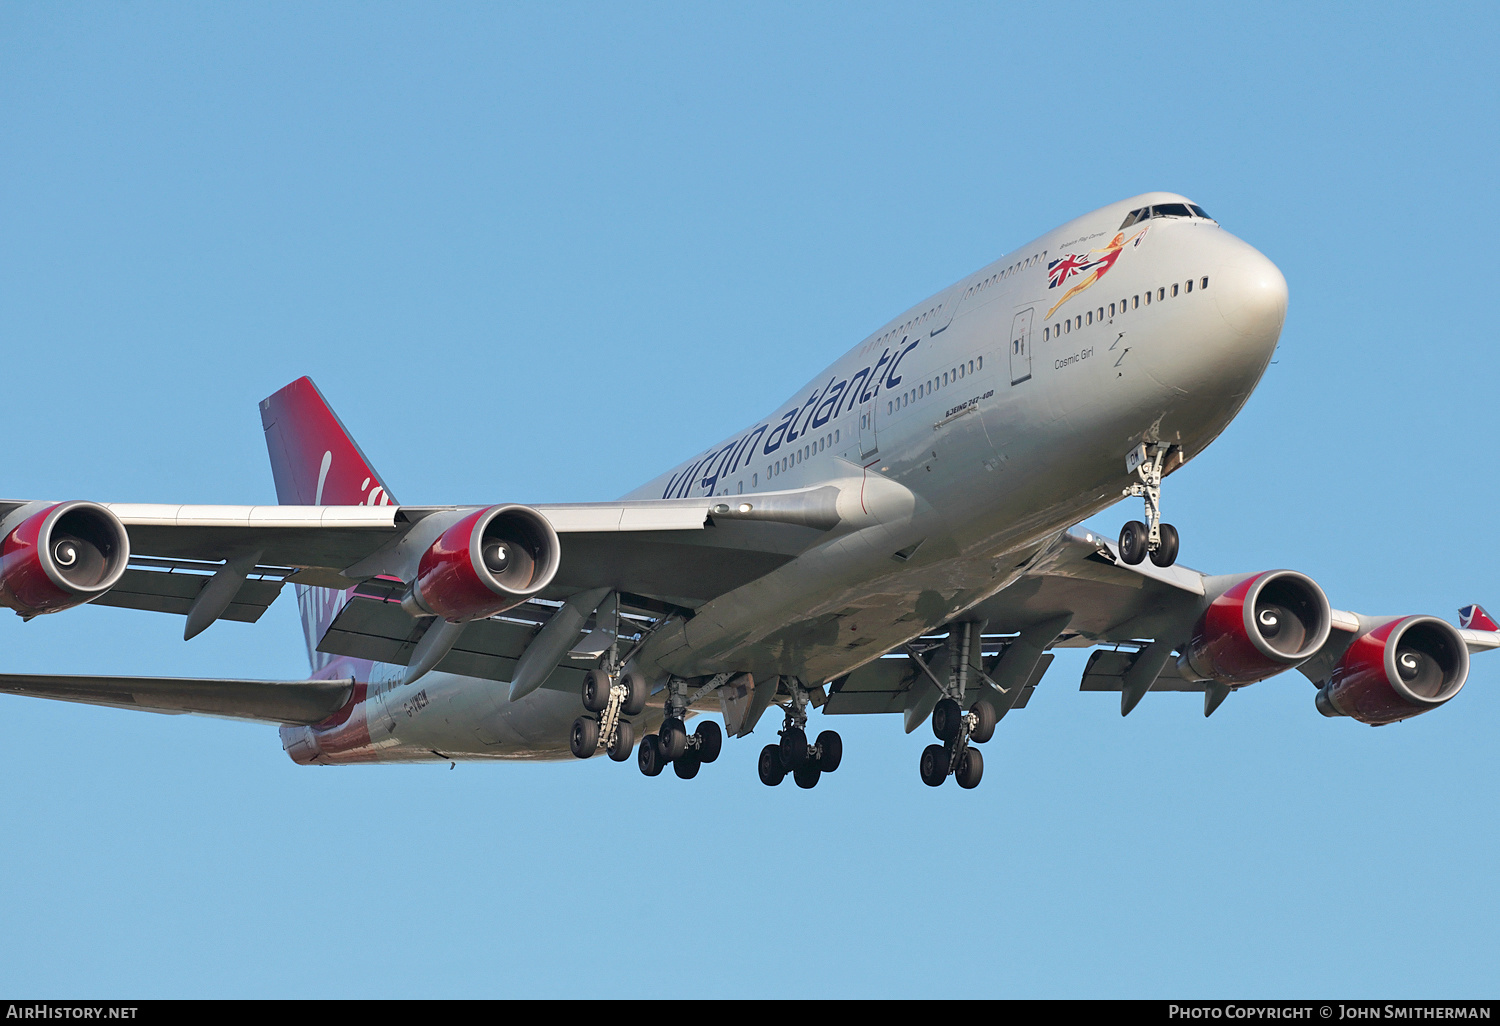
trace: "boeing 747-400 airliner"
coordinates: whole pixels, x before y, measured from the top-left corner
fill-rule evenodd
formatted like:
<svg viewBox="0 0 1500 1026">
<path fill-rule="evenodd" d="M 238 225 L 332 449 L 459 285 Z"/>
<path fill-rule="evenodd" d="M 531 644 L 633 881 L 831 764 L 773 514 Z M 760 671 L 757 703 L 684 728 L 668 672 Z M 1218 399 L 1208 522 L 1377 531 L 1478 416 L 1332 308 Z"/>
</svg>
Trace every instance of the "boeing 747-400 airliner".
<svg viewBox="0 0 1500 1026">
<path fill-rule="evenodd" d="M 778 706 L 780 735 L 759 754 L 761 780 L 811 787 L 840 764 L 843 743 L 833 729 L 808 738 L 808 715 L 899 714 L 908 733 L 929 722 L 936 739 L 921 755 L 921 779 L 976 787 L 984 771 L 980 748 L 1006 714 L 1024 708 L 1060 646 L 1093 647 L 1081 689 L 1119 692 L 1125 715 L 1150 691 L 1201 691 L 1208 716 L 1235 690 L 1293 668 L 1312 680 L 1317 711 L 1379 726 L 1437 709 L 1464 687 L 1471 653 L 1500 646 L 1498 627 L 1479 606 L 1464 607 L 1457 627 L 1431 615 L 1367 616 L 1335 609 L 1313 579 L 1289 569 L 1213 576 L 1177 566 L 1178 532 L 1161 518 L 1164 479 L 1207 449 L 1255 389 L 1275 350 L 1286 313 L 1287 286 L 1277 267 L 1183 196 L 1156 192 L 1110 205 L 1060 226 L 894 318 L 835 361 L 766 417 L 614 501 L 583 504 L 401 505 L 306 377 L 263 400 L 260 411 L 280 506 L 209 506 L 0 501 L 0 602 L 27 618 L 90 603 L 183 614 L 189 639 L 222 618 L 254 622 L 289 582 L 298 598 L 312 673 L 303 681 L 0 675 L 0 691 L 133 709 L 239 717 L 279 724 L 284 748 L 298 764 L 635 756 L 641 772 L 691 777 Z M 1073 526 L 1130 495 L 1145 509 L 1112 540 Z"/>
</svg>

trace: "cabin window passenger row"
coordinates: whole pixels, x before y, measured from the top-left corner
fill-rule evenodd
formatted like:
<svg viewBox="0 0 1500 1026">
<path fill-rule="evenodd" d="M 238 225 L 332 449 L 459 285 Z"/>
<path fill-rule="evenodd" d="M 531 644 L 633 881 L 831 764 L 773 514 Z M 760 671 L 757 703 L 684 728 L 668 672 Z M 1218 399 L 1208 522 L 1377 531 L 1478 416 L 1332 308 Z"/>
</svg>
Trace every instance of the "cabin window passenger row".
<svg viewBox="0 0 1500 1026">
<path fill-rule="evenodd" d="M 1099 323 L 1105 323 L 1106 313 L 1104 306 L 1096 310 L 1044 327 L 1043 341 L 1049 341 L 1070 332 L 1075 327 L 1081 328 L 1087 324 L 1094 324 L 1096 317 Z M 1123 298 L 1117 303 L 1109 303 L 1107 316 L 1110 320 L 1130 309 L 1139 309 L 1142 295 L 1138 294 L 1128 299 Z M 1171 295 L 1176 298 L 1181 292 L 1190 293 L 1194 291 L 1195 281 L 1189 280 L 1184 283 L 1174 283 L 1171 287 Z M 1201 291 L 1209 288 L 1209 278 L 1205 276 L 1196 281 L 1196 287 Z M 1167 296 L 1166 287 L 1157 288 L 1154 299 L 1164 300 Z M 1149 290 L 1144 294 L 1146 305 L 1153 303 L 1153 293 Z"/>
</svg>

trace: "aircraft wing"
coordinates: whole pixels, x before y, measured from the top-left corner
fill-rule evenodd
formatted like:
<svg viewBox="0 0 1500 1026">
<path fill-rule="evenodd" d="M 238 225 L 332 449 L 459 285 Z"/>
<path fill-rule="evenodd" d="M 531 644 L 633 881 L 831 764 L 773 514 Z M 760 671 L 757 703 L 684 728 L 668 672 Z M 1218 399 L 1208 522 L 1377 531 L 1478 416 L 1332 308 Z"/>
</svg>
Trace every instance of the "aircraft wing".
<svg viewBox="0 0 1500 1026">
<path fill-rule="evenodd" d="M 0 674 L 0 693 L 4 693 L 167 714 L 191 713 L 281 724 L 314 724 L 326 719 L 348 702 L 354 690 L 353 680 L 314 680 L 290 681 L 197 679 L 144 677 L 80 676 Z"/>
<path fill-rule="evenodd" d="M 1163 569 L 1147 563 L 1132 567 L 1119 559 L 1115 544 L 1086 530 L 1059 533 L 1032 553 L 1008 586 L 967 612 L 964 618 L 982 622 L 980 642 L 966 702 L 993 698 L 1000 715 L 1025 707 L 1053 660 L 1052 649 L 1121 643 L 1129 649 L 1122 655 L 1127 662 L 1148 639 L 1176 633 L 1194 621 L 1206 603 L 1205 574 L 1177 565 Z M 834 713 L 904 712 L 909 732 L 922 722 L 939 696 L 931 677 L 947 675 L 944 629 L 872 662 L 831 683 L 825 712 Z M 1112 661 L 1084 680 L 1083 690 L 1120 690 L 1120 678 Z M 1153 690 L 1202 690 L 1202 685 L 1180 679 L 1170 665 L 1153 684 Z M 1012 654 L 1002 693 L 984 679 L 998 677 L 1007 653 Z"/>
<path fill-rule="evenodd" d="M 383 574 L 409 578 L 417 556 L 448 526 L 479 507 L 104 504 L 128 533 L 130 562 L 120 581 L 94 603 L 187 615 L 207 584 L 233 562 L 239 583 L 220 616 L 255 622 L 287 582 L 343 590 Z M 748 514 L 712 498 L 531 506 L 551 523 L 561 543 L 559 570 L 541 596 L 560 600 L 584 588 L 605 587 L 680 607 L 693 607 L 774 570 L 820 539 L 838 521 L 824 488 L 756 496 L 757 509 Z M 0 519 L 6 529 L 55 503 L 0 501 Z"/>
<path fill-rule="evenodd" d="M 1025 707 L 1052 660 L 1052 649 L 1063 647 L 1098 647 L 1087 663 L 1079 690 L 1122 692 L 1122 710 L 1128 712 L 1146 691 L 1204 692 L 1206 715 L 1235 687 L 1212 683 L 1180 670 L 1175 657 L 1214 598 L 1232 585 L 1255 575 L 1213 576 L 1181 566 L 1127 565 L 1113 542 L 1083 529 L 1060 533 L 1037 550 L 1007 587 L 967 612 L 964 619 L 982 623 L 965 703 L 982 700 L 994 706 L 998 714 Z M 933 678 L 947 678 L 946 628 L 832 681 L 825 711 L 832 713 L 902 712 L 909 732 L 924 720 L 939 696 Z M 1322 684 L 1354 638 L 1399 617 L 1371 617 L 1331 608 L 1328 641 L 1296 668 L 1315 684 Z M 1464 628 L 1455 633 L 1470 652 L 1500 647 L 1500 632 Z"/>
</svg>

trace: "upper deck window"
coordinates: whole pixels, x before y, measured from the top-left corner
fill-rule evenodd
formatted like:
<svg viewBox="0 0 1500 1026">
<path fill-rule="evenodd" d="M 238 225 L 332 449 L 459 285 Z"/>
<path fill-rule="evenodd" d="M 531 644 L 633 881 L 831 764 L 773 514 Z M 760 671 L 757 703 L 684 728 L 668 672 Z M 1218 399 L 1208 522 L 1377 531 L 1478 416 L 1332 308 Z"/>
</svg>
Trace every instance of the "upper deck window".
<svg viewBox="0 0 1500 1026">
<path fill-rule="evenodd" d="M 1203 209 L 1195 205 L 1180 203 L 1164 203 L 1142 208 L 1129 212 L 1120 227 L 1121 230 L 1154 217 L 1199 217 L 1212 220 Z"/>
</svg>

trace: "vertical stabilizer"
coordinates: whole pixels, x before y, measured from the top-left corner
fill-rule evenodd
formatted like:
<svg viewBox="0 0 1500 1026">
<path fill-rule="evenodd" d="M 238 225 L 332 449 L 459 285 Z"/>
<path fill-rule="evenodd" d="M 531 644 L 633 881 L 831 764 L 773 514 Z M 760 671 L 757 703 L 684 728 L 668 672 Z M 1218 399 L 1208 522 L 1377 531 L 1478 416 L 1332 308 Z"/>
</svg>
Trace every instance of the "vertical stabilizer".
<svg viewBox="0 0 1500 1026">
<path fill-rule="evenodd" d="M 260 410 L 279 503 L 285 505 L 394 505 L 394 498 L 310 378 L 301 377 L 261 402 Z M 297 595 L 310 661 L 314 674 L 328 666 L 332 658 L 316 651 L 317 644 L 346 600 L 346 594 L 334 590 L 297 586 Z"/>
<path fill-rule="evenodd" d="M 261 402 L 261 415 L 280 505 L 390 505 L 396 502 L 310 378 L 303 376 Z"/>
</svg>

